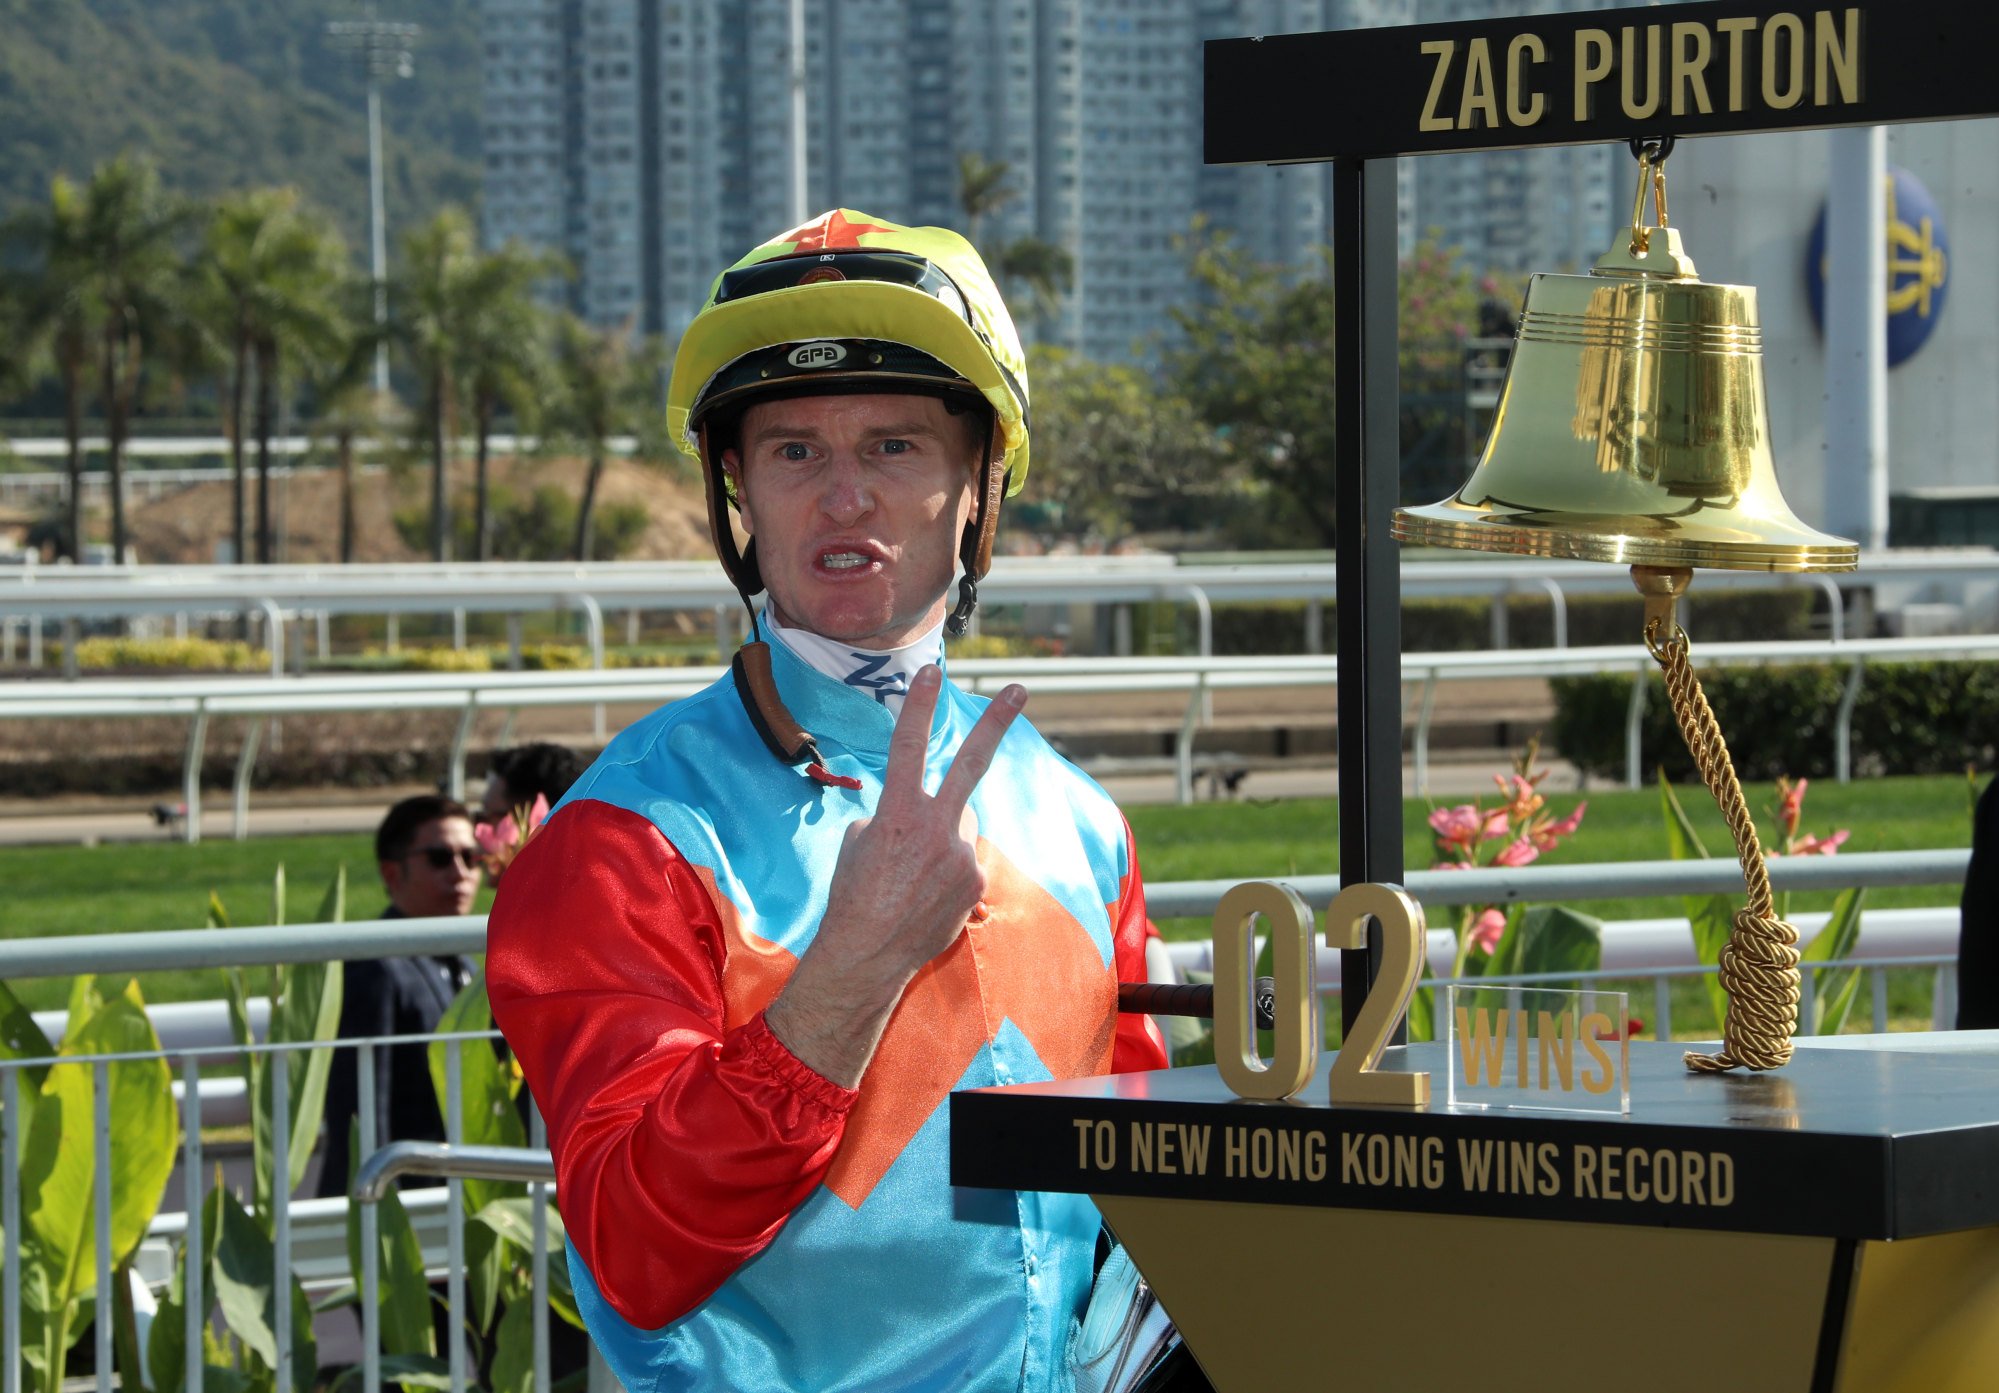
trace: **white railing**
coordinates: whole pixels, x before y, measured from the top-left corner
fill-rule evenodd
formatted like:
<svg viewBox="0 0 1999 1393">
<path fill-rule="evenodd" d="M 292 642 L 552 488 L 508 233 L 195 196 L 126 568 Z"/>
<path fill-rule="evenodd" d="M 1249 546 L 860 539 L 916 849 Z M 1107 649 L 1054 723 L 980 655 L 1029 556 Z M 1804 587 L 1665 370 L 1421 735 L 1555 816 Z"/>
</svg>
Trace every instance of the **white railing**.
<svg viewBox="0 0 1999 1393">
<path fill-rule="evenodd" d="M 463 646 L 466 613 L 574 609 L 584 612 L 595 666 L 602 666 L 604 610 L 711 610 L 722 650 L 739 621 L 739 599 L 715 562 L 219 566 L 0 566 L 0 658 L 11 661 L 18 625 L 27 624 L 31 661 L 39 662 L 42 621 L 173 615 L 184 629 L 188 615 L 256 614 L 268 625 L 267 645 L 280 663 L 287 618 L 314 615 L 325 648 L 324 616 L 335 613 L 452 615 L 456 646 Z M 1197 654 L 1212 654 L 1215 603 L 1302 599 L 1306 652 L 1323 651 L 1322 604 L 1335 598 L 1335 565 L 1328 560 L 1269 564 L 1177 564 L 1171 556 L 1077 557 L 999 558 L 980 592 L 989 605 L 1124 605 L 1160 601 L 1189 605 L 1195 610 Z M 1567 647 L 1567 595 L 1578 593 L 1631 593 L 1622 569 L 1588 563 L 1505 558 L 1403 561 L 1400 580 L 1405 595 L 1484 596 L 1492 602 L 1492 647 L 1507 647 L 1506 599 L 1516 593 L 1546 594 L 1553 607 L 1554 647 Z M 1826 597 L 1830 637 L 1846 637 L 1846 594 L 1889 586 L 1915 595 L 1946 584 L 1993 599 L 1999 580 L 1999 553 L 1968 550 L 1869 552 L 1857 572 L 1833 574 L 1703 571 L 1699 594 L 1725 588 L 1813 587 Z M 1697 617 L 1698 593 L 1687 607 Z"/>
<path fill-rule="evenodd" d="M 0 941 L 0 979 L 352 959 L 412 954 L 478 952 L 485 946 L 483 917 L 447 918 Z M 1728 862 L 1691 861 L 1411 872 L 1407 887 L 1428 906 L 1728 891 L 1735 888 L 1735 868 Z M 1940 967 L 1934 1010 L 1946 1011 L 1956 912 L 1938 909 L 1868 911 L 1852 962 L 1869 969 L 1876 1029 L 1885 1025 L 1886 985 L 1880 970 L 1893 966 Z M 154 1239 L 177 1235 L 193 1253 L 186 1311 L 189 1350 L 201 1349 L 200 1226 L 185 1223 L 205 1198 L 201 1138 L 204 1067 L 243 1054 L 233 1043 L 169 1048 L 160 1054 L 178 1064 L 185 1121 L 182 1215 L 155 1220 Z M 1959 882 L 1969 855 L 1964 850 L 1774 859 L 1769 869 L 1778 891 Z M 1653 980 L 1658 1035 L 1671 1031 L 1666 978 L 1700 972 L 1684 921 L 1665 920 L 1606 925 L 1603 964 L 1588 980 L 1644 978 Z M 32 1060 L 0 1062 L 0 1112 L 0 1231 L 20 1233 L 19 1087 Z M 280 1271 L 290 1271 L 301 1244 L 312 1253 L 337 1252 L 328 1230 L 345 1205 L 275 1196 L 273 1222 Z M 442 1264 L 454 1317 L 465 1310 L 462 1182 L 454 1177 L 445 1185 Z M 1230 881 L 1155 884 L 1148 891 L 1148 910 L 1157 918 L 1211 914 Z M 251 1045 L 256 1052 L 335 1047 L 360 1050 L 360 1153 L 375 1154 L 372 1051 L 414 1036 L 326 1046 Z M 378 1371 L 374 1207 L 361 1210 L 364 1361 Z M 8 1242 L 0 1291 L 6 1322 L 4 1367 L 19 1370 L 20 1245 Z M 101 1115 L 94 1135 L 97 1212 L 108 1215 L 111 1126 Z M 459 1051 L 446 1051 L 447 1141 L 458 1141 Z M 1338 889 L 1335 876 L 1287 877 L 1312 904 L 1324 905 Z M 71 1056 L 64 1063 L 93 1070 L 98 1100 L 108 1099 L 105 1070 L 121 1056 Z M 279 1363 L 288 1366 L 293 1344 L 288 1303 L 276 1302 Z M 110 1388 L 109 1324 L 98 1335 L 98 1388 Z M 1448 972 L 1450 934 L 1440 930 L 1429 942 L 1432 968 Z M 277 1128 L 271 1146 L 273 1175 L 287 1174 L 285 1128 Z M 449 1354 L 454 1389 L 465 1387 L 466 1351 L 458 1340 Z M 98 1291 L 110 1289 L 109 1243 L 96 1249 Z M 1185 967 L 1200 967 L 1204 945 L 1179 944 L 1173 951 Z M 286 1110 L 286 1069 L 272 1069 L 275 1111 Z M 1823 916 L 1799 915 L 1808 937 L 1823 923 Z M 1328 962 L 1319 971 L 1329 987 L 1338 982 L 1338 969 Z M 546 1187 L 531 1190 L 543 1224 Z M 530 1145 L 546 1146 L 537 1117 Z M 537 1297 L 537 1320 L 546 1320 L 545 1303 Z M 536 1350 L 545 1362 L 545 1330 Z M 427 1255 L 437 1267 L 434 1238 Z"/>
<path fill-rule="evenodd" d="M 602 739 L 605 703 L 664 703 L 692 695 L 724 675 L 722 667 L 668 669 L 564 670 L 510 673 L 400 673 L 271 679 L 240 677 L 24 681 L 0 685 L 0 719 L 47 719 L 179 717 L 189 720 L 182 770 L 185 839 L 198 842 L 202 834 L 200 777 L 210 719 L 223 715 L 250 719 L 233 777 L 234 836 L 247 837 L 250 783 L 265 720 L 286 715 L 334 711 L 431 710 L 459 713 L 447 761 L 447 789 L 462 798 L 471 740 L 481 713 L 503 711 L 510 731 L 514 714 L 527 707 L 594 706 Z M 958 659 L 950 664 L 953 677 L 974 692 L 992 692 L 1013 681 L 1041 694 L 1177 694 L 1185 698 L 1172 756 L 1179 802 L 1194 800 L 1195 737 L 1212 723 L 1212 697 L 1217 692 L 1334 686 L 1336 658 L 1307 656 L 1235 658 L 1199 657 Z M 1638 788 L 1642 770 L 1640 736 L 1654 662 L 1641 645 L 1555 650 L 1401 654 L 1405 712 L 1413 696 L 1413 792 L 1427 794 L 1431 735 L 1439 683 L 1586 673 L 1627 673 L 1631 679 L 1625 726 L 1625 785 Z M 1869 662 L 1999 656 L 1999 634 L 1945 638 L 1709 644 L 1697 651 L 1700 664 L 1712 667 L 1818 662 L 1845 664 L 1847 672 L 1832 724 L 1836 778 L 1851 778 L 1853 715 Z"/>
</svg>

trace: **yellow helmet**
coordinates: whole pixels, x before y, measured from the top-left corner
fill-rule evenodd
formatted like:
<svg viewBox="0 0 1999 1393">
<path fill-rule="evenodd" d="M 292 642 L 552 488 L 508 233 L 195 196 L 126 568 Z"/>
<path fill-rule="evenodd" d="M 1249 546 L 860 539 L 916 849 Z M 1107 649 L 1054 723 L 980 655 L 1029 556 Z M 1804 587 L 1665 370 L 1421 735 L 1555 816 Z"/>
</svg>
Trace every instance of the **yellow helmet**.
<svg viewBox="0 0 1999 1393">
<path fill-rule="evenodd" d="M 976 489 L 981 505 L 959 543 L 964 574 L 950 632 L 962 633 L 989 565 L 1001 499 L 1020 491 L 1030 462 L 1026 359 L 1010 316 L 977 250 L 957 232 L 937 227 L 907 227 L 849 209 L 835 209 L 758 247 L 717 277 L 708 300 L 679 341 L 668 393 L 667 426 L 678 447 L 704 465 L 712 537 L 725 570 L 746 599 L 763 588 L 753 541 L 739 552 L 729 518 L 733 489 L 720 460 L 741 410 L 757 400 L 835 392 L 913 392 L 979 401 L 990 411 L 992 434 Z"/>
<path fill-rule="evenodd" d="M 824 391 L 972 389 L 991 408 L 1005 451 L 1006 495 L 1018 493 L 1027 472 L 1029 428 L 1025 359 L 1013 322 L 979 254 L 960 234 L 942 227 L 907 227 L 847 209 L 836 209 L 757 247 L 717 278 L 708 300 L 680 340 L 668 395 L 668 431 L 685 454 L 701 458 L 700 431 L 713 412 L 759 398 Z"/>
</svg>

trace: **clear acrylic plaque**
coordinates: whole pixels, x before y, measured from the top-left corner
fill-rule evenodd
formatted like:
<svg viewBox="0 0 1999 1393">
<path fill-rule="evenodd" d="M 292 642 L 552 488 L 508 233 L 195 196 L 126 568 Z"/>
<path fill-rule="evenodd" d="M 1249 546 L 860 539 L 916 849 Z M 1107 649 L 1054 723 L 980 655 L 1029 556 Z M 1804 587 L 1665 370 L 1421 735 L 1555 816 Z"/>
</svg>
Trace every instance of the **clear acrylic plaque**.
<svg viewBox="0 0 1999 1393">
<path fill-rule="evenodd" d="M 1454 1108 L 1624 1114 L 1629 1112 L 1628 998 L 1623 992 L 1571 991 L 1513 986 L 1453 986 L 1446 990 L 1444 1038 L 1447 1046 L 1447 1104 Z"/>
</svg>

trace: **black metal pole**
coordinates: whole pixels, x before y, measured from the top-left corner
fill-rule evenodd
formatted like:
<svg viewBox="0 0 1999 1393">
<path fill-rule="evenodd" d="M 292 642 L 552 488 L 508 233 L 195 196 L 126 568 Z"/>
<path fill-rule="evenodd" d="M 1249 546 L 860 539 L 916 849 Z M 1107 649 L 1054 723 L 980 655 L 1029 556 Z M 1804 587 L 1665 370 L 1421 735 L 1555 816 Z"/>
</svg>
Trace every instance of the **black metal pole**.
<svg viewBox="0 0 1999 1393">
<path fill-rule="evenodd" d="M 1334 335 L 1338 632 L 1337 655 L 1337 736 L 1340 876 L 1342 883 L 1402 883 L 1402 831 L 1399 553 L 1389 534 L 1392 511 L 1399 501 L 1399 380 L 1397 342 L 1396 162 L 1346 158 L 1333 161 L 1332 249 L 1335 302 Z M 1370 930 L 1368 949 L 1342 952 L 1343 1024 L 1349 1031 L 1379 969 L 1381 952 L 1379 925 Z"/>
</svg>

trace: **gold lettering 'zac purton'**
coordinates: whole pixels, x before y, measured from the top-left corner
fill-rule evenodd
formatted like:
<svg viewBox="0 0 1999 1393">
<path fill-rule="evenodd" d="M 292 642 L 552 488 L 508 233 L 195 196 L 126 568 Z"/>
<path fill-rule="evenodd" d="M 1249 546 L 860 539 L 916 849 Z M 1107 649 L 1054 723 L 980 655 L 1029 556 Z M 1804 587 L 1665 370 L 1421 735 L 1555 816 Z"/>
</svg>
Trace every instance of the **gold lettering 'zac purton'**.
<svg viewBox="0 0 1999 1393">
<path fill-rule="evenodd" d="M 1752 110 L 1784 111 L 1805 104 L 1821 107 L 1855 105 L 1864 97 L 1861 10 L 1849 7 L 1748 17 L 1582 28 L 1575 32 L 1569 58 L 1571 112 L 1579 124 L 1615 115 L 1634 120 Z M 1421 41 L 1420 53 L 1430 61 L 1430 77 L 1417 127 L 1422 133 L 1534 127 L 1562 95 L 1549 89 L 1560 80 L 1545 37 L 1524 31 L 1513 36 Z"/>
</svg>

